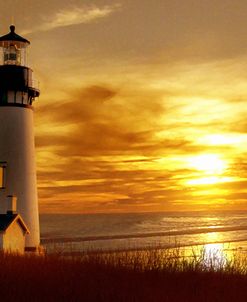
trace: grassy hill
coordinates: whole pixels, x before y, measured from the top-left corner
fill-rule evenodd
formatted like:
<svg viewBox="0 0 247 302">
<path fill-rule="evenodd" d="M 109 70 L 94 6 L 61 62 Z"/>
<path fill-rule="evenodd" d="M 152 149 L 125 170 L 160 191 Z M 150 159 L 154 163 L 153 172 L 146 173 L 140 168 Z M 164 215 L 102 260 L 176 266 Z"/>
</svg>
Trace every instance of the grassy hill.
<svg viewBox="0 0 247 302">
<path fill-rule="evenodd" d="M 28 255 L 22 256 L 6 254 L 0 254 L 0 289 L 1 301 L 21 301 L 26 302 L 53 301 L 112 302 L 132 301 L 149 302 L 191 302 L 195 301 L 222 302 L 227 301 L 232 302 L 247 301 L 247 264 L 245 256 L 236 256 L 232 260 L 219 263 L 218 259 L 205 259 L 203 253 L 198 257 L 186 258 L 181 255 L 179 251 L 173 252 L 158 250 L 160 251 L 144 251 L 134 252 L 83 254 L 79 256 L 62 256 L 58 254 L 40 256 Z"/>
</svg>

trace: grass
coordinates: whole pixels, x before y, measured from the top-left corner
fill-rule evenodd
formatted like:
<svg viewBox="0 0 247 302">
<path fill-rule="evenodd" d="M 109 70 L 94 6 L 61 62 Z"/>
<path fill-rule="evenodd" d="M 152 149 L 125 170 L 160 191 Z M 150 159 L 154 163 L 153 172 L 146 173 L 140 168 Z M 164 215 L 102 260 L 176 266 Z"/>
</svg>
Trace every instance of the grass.
<svg viewBox="0 0 247 302">
<path fill-rule="evenodd" d="M 218 258 L 216 254 L 208 256 L 203 249 L 199 254 L 195 253 L 190 257 L 185 257 L 182 250 L 178 248 L 173 250 L 155 250 L 131 252 L 82 254 L 78 257 L 65 257 L 57 253 L 49 255 L 40 256 L 28 255 L 22 256 L 7 254 L 0 254 L 0 300 L 5 302 L 12 301 L 34 302 L 43 301 L 48 302 L 61 301 L 106 302 L 176 302 L 190 302 L 197 301 L 222 302 L 227 301 L 236 302 L 247 301 L 247 257 L 243 254 L 237 253 L 228 260 L 224 258 Z"/>
</svg>

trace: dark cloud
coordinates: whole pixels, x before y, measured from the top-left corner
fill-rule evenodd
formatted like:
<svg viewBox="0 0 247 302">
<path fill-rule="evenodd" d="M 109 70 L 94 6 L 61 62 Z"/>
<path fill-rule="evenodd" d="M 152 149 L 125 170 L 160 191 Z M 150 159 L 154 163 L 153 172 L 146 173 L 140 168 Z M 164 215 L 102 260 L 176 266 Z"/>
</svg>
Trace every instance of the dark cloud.
<svg viewBox="0 0 247 302">
<path fill-rule="evenodd" d="M 124 97 L 124 92 L 119 96 L 119 90 L 97 85 L 93 85 L 76 91 L 72 91 L 68 101 L 57 102 L 49 106 L 38 107 L 37 114 L 42 120 L 47 119 L 58 125 L 73 125 L 73 129 L 71 133 L 65 135 L 61 133 L 52 132 L 36 136 L 36 147 L 43 148 L 50 146 L 59 147 L 56 151 L 58 155 L 63 156 L 69 154 L 72 156 L 115 154 L 138 153 L 149 153 L 155 150 L 164 149 L 177 149 L 188 146 L 191 143 L 183 139 L 165 139 L 161 142 L 156 140 L 154 136 L 158 129 L 159 131 L 157 118 L 166 112 L 165 105 L 158 99 L 145 96 L 141 97 L 137 97 L 135 91 L 133 96 Z M 38 120 L 37 125 L 41 122 Z"/>
<path fill-rule="evenodd" d="M 107 87 L 92 85 L 94 86 L 87 87 L 80 90 L 72 91 L 71 90 L 67 100 L 58 101 L 54 103 L 48 105 L 39 106 L 37 110 L 37 117 L 46 118 L 58 123 L 84 123 L 90 120 L 94 120 L 101 113 L 103 103 L 110 99 L 114 97 L 117 93 L 116 91 Z"/>
</svg>

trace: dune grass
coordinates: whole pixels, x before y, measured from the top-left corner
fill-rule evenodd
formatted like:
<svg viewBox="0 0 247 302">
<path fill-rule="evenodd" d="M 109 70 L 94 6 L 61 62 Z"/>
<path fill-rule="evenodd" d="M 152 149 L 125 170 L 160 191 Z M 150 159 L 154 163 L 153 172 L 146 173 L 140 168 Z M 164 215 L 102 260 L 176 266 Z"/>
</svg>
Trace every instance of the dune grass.
<svg viewBox="0 0 247 302">
<path fill-rule="evenodd" d="M 158 250 L 106 253 L 85 253 L 78 256 L 65 257 L 57 253 L 49 255 L 38 256 L 28 255 L 23 256 L 7 254 L 0 254 L 0 289 L 1 301 L 33 301 L 55 301 L 112 302 L 131 301 L 150 302 L 178 302 L 208 301 L 212 302 L 223 301 L 247 301 L 247 259 L 244 254 L 236 253 L 230 260 L 219 258 L 213 254 L 209 258 L 203 250 L 199 253 L 186 258 L 180 248 L 171 250 Z"/>
</svg>

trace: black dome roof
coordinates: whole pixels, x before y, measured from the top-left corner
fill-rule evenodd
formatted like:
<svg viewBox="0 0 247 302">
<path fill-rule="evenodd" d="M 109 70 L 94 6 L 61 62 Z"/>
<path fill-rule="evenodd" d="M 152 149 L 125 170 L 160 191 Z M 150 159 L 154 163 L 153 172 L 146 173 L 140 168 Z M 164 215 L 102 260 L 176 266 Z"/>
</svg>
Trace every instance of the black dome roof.
<svg viewBox="0 0 247 302">
<path fill-rule="evenodd" d="M 10 33 L 9 33 L 6 35 L 0 37 L 0 41 L 16 41 L 30 44 L 30 42 L 26 39 L 20 36 L 15 33 L 15 27 L 16 26 L 12 25 L 10 27 Z"/>
</svg>

